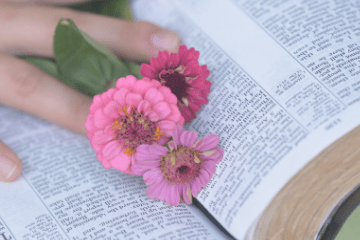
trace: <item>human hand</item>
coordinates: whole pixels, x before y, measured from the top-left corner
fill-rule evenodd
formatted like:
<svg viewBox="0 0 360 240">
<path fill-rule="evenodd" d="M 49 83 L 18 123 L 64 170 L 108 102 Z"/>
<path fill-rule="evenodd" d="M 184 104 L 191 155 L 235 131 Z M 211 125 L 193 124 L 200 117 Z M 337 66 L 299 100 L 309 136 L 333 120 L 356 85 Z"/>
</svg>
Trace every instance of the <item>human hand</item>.
<svg viewBox="0 0 360 240">
<path fill-rule="evenodd" d="M 53 57 L 53 35 L 58 21 L 62 18 L 71 18 L 81 30 L 87 33 L 93 38 L 108 48 L 116 55 L 122 58 L 137 61 L 149 61 L 151 57 L 155 57 L 159 51 L 167 50 L 171 52 L 177 51 L 181 40 L 176 33 L 147 22 L 130 22 L 119 19 L 102 16 L 83 12 L 79 12 L 62 7 L 49 6 L 48 3 L 78 3 L 85 0 L 30 0 L 25 3 L 12 3 L 8 0 L 0 0 L 0 103 L 40 117 L 82 134 L 87 134 L 84 125 L 92 99 L 85 95 L 71 88 L 35 66 L 13 55 L 26 55 L 48 57 Z M 18 157 L 10 148 L 0 141 L 0 181 L 7 182 L 13 181 L 20 176 L 22 168 L 21 161 Z"/>
</svg>

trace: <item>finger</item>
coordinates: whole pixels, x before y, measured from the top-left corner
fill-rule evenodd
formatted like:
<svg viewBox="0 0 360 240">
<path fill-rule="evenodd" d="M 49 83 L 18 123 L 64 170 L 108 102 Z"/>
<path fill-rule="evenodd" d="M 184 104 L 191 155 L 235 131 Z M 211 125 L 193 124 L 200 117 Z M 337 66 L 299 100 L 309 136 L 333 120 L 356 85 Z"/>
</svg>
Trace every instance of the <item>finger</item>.
<svg viewBox="0 0 360 240">
<path fill-rule="evenodd" d="M 1 141 L 0 142 L 0 181 L 3 182 L 10 182 L 15 180 L 20 176 L 22 169 L 22 165 L 20 160 L 16 154 L 7 146 Z"/>
<path fill-rule="evenodd" d="M 32 114 L 60 125 L 82 134 L 86 133 L 84 125 L 92 99 L 70 87 L 44 72 L 37 67 L 27 62 L 12 56 L 5 55 L 0 53 L 0 103 L 7 105 Z"/>
<path fill-rule="evenodd" d="M 89 13 L 79 12 L 64 8 L 55 8 L 47 6 L 24 5 L 5 3 L 0 3 L 0 30 L 1 34 L 0 43 L 0 50 L 7 53 L 14 54 L 21 54 L 38 55 L 48 57 L 53 57 L 53 38 L 55 29 L 57 24 L 61 18 L 72 18 L 79 28 L 90 35 L 94 39 L 106 46 L 119 57 L 137 61 L 148 61 L 152 57 L 157 56 L 158 51 L 167 50 L 171 52 L 177 52 L 180 43 L 180 39 L 176 33 L 147 22 L 131 22 L 109 17 L 97 15 Z"/>
</svg>

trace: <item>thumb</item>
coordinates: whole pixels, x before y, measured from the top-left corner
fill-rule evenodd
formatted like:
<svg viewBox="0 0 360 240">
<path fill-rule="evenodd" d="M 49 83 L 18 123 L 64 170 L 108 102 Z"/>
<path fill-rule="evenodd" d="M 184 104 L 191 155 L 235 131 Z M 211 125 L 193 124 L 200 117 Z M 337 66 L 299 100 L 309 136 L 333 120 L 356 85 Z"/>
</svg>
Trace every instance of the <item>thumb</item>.
<svg viewBox="0 0 360 240">
<path fill-rule="evenodd" d="M 1 141 L 0 142 L 0 181 L 3 182 L 10 182 L 15 180 L 20 176 L 22 169 L 22 164 L 18 156 L 7 146 Z"/>
</svg>

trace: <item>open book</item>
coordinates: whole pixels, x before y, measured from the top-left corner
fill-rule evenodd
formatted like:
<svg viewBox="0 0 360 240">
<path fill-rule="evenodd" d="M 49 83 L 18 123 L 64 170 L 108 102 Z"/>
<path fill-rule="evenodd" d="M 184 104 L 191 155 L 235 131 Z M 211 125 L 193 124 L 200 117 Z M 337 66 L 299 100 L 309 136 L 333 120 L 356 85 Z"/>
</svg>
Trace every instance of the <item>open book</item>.
<svg viewBox="0 0 360 240">
<path fill-rule="evenodd" d="M 216 173 L 207 186 L 198 194 L 197 199 L 205 214 L 193 205 L 168 206 L 161 202 L 149 199 L 145 193 L 146 186 L 140 177 L 126 175 L 118 171 L 103 169 L 86 138 L 23 113 L 0 106 L 0 138 L 17 152 L 25 166 L 20 180 L 10 184 L 0 183 L 0 239 L 112 239 L 227 239 L 230 235 L 237 239 L 315 239 L 319 237 L 326 221 L 338 204 L 353 191 L 360 181 L 360 151 L 357 146 L 360 139 L 360 103 L 360 24 L 359 3 L 348 0 L 339 1 L 251 0 L 151 0 L 135 0 L 133 4 L 135 16 L 178 31 L 186 45 L 200 51 L 200 62 L 208 66 L 212 85 L 209 102 L 187 128 L 198 131 L 200 136 L 215 133 L 221 137 L 220 145 L 225 151 L 223 161 L 218 164 Z"/>
</svg>

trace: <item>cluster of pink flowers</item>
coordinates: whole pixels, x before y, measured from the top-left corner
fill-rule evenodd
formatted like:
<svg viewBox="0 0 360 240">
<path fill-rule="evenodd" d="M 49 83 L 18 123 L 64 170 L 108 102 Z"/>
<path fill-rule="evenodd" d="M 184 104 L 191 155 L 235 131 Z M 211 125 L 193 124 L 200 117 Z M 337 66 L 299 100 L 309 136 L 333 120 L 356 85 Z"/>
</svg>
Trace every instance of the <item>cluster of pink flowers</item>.
<svg viewBox="0 0 360 240">
<path fill-rule="evenodd" d="M 205 79 L 209 76 L 210 72 L 205 65 L 200 66 L 198 60 L 200 53 L 193 48 L 188 49 L 184 44 L 179 49 L 178 53 L 172 53 L 170 54 L 166 51 L 158 53 L 158 58 L 152 58 L 149 64 L 142 64 L 140 72 L 144 77 L 158 80 L 162 85 L 170 88 L 173 94 L 175 94 L 177 98 L 177 104 L 184 118 L 186 123 L 188 123 L 196 117 L 196 113 L 200 110 L 201 106 L 208 103 L 207 95 L 210 91 L 211 83 Z"/>
<path fill-rule="evenodd" d="M 208 183 L 215 172 L 217 163 L 222 160 L 223 152 L 222 148 L 218 147 L 219 137 L 213 134 L 198 140 L 197 132 L 185 131 L 183 127 L 184 122 L 188 123 L 195 118 L 202 105 L 208 102 L 207 95 L 210 91 L 211 83 L 206 79 L 210 73 L 205 65 L 200 66 L 198 62 L 199 52 L 181 45 L 178 53 L 159 52 L 158 58 L 151 59 L 150 64 L 143 64 L 140 73 L 145 77 L 139 81 L 133 76 L 128 76 L 117 81 L 116 87 L 94 97 L 85 125 L 90 142 L 97 154 L 97 158 L 105 168 L 113 168 L 129 174 L 141 175 L 148 186 L 147 194 L 151 198 L 155 198 L 165 201 L 170 205 L 178 205 L 180 201 L 190 204 L 193 197 Z"/>
<path fill-rule="evenodd" d="M 215 172 L 216 168 L 216 163 L 222 161 L 223 149 L 217 146 L 219 142 L 219 137 L 213 134 L 206 136 L 198 141 L 198 133 L 194 131 L 184 131 L 183 126 L 177 126 L 173 132 L 172 139 L 164 146 L 157 144 L 144 144 L 138 147 L 135 155 L 137 162 L 133 167 L 133 172 L 137 175 L 141 175 L 148 186 L 147 193 L 150 198 L 156 198 L 165 201 L 170 205 L 178 205 L 180 199 L 189 205 L 192 201 L 192 196 L 196 196 L 201 189 L 208 183 Z"/>
</svg>

